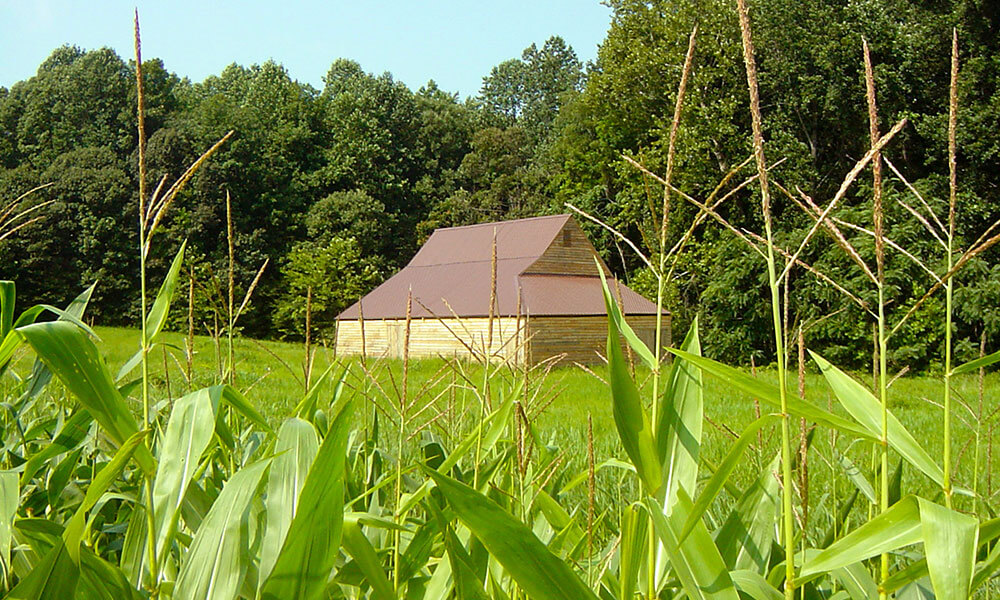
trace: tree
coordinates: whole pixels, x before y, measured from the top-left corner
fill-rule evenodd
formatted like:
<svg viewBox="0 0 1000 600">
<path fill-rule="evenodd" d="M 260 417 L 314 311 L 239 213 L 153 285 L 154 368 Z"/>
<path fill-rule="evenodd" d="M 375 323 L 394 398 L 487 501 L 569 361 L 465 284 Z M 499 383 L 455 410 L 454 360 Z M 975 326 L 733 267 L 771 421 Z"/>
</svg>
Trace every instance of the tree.
<svg viewBox="0 0 1000 600">
<path fill-rule="evenodd" d="M 358 64 L 351 61 L 338 60 L 331 66 L 321 98 L 324 133 L 327 137 L 323 152 L 323 164 L 312 176 L 322 196 L 338 191 L 361 190 L 382 204 L 393 220 L 391 225 L 387 223 L 387 239 L 391 240 L 391 249 L 385 254 L 390 264 L 398 265 L 415 247 L 414 228 L 426 210 L 423 200 L 414 190 L 414 185 L 421 177 L 422 166 L 419 153 L 420 114 L 412 92 L 388 73 L 378 76 L 364 73 Z"/>
<path fill-rule="evenodd" d="M 580 89 L 583 78 L 582 65 L 573 50 L 561 37 L 553 36 L 546 41 L 540 50 L 534 43 L 524 50 L 520 59 L 510 59 L 493 68 L 488 76 L 484 77 L 480 97 L 486 110 L 500 126 L 520 125 L 528 134 L 534 144 L 541 142 L 548 136 L 553 122 L 560 109 L 571 96 Z"/>
<path fill-rule="evenodd" d="M 282 270 L 282 291 L 274 312 L 274 327 L 285 336 L 300 337 L 305 335 L 306 299 L 311 294 L 311 324 L 314 329 L 314 335 L 328 337 L 333 334 L 337 315 L 373 286 L 381 275 L 369 259 L 363 256 L 354 238 L 333 236 L 324 243 L 310 241 L 298 243 L 289 254 Z"/>
</svg>

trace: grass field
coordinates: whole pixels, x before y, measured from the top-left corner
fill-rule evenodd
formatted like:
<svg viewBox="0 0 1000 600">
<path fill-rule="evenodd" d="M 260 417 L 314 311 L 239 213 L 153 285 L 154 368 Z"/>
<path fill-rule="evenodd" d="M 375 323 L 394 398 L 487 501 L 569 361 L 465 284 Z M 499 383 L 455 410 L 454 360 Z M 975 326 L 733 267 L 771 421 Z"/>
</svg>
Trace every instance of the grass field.
<svg viewBox="0 0 1000 600">
<path fill-rule="evenodd" d="M 625 459 L 612 418 L 612 404 L 604 366 L 598 365 L 588 372 L 575 365 L 558 365 L 546 374 L 538 372 L 532 376 L 539 389 L 531 391 L 538 414 L 532 416 L 537 430 L 548 445 L 565 452 L 565 472 L 572 474 L 585 470 L 588 415 L 593 418 L 595 455 L 598 462 L 611 457 Z M 303 381 L 304 347 L 297 344 L 236 338 L 233 343 L 237 368 L 234 383 L 274 425 L 289 414 L 305 392 Z M 438 396 L 435 409 L 424 411 L 411 425 L 423 438 L 447 437 L 455 420 L 476 419 L 480 404 L 462 383 L 463 376 L 476 383 L 482 381 L 482 369 L 479 365 L 434 359 L 411 361 L 406 397 L 421 406 Z M 930 401 L 941 397 L 941 379 L 927 374 L 898 378 L 890 389 L 892 410 L 935 459 L 941 456 L 942 444 L 940 406 Z M 705 391 L 705 441 L 702 446 L 705 458 L 714 463 L 720 461 L 737 433 L 755 418 L 754 399 L 719 380 L 707 376 Z M 179 333 L 165 333 L 163 346 L 151 358 L 155 397 L 159 402 L 167 398 L 168 380 L 171 397 L 178 397 L 189 388 L 184 376 L 184 337 Z M 366 395 L 372 403 L 398 402 L 402 365 L 400 360 L 376 361 L 377 366 L 368 365 L 372 377 L 365 377 L 356 358 L 350 358 L 347 385 L 357 390 L 367 387 Z M 227 350 L 225 338 L 218 349 L 210 337 L 197 336 L 195 342 L 193 390 L 211 384 L 219 379 Z M 99 346 L 114 374 L 138 348 L 138 330 L 98 327 Z M 956 411 L 955 454 L 958 458 L 957 481 L 962 486 L 971 472 L 974 434 L 971 413 L 963 407 Z M 831 457 L 829 431 L 820 429 L 814 443 L 812 475 L 818 488 L 830 483 L 831 472 L 842 478 L 843 468 L 829 463 Z M 841 412 L 819 372 L 807 373 L 806 394 L 815 404 Z M 978 404 L 978 376 L 957 376 L 955 389 L 964 402 L 975 408 Z M 762 434 L 763 447 L 754 442 L 751 451 L 759 463 L 777 454 L 779 443 L 775 428 Z M 995 410 L 1000 400 L 1000 374 L 986 375 L 984 413 Z M 933 498 L 936 488 L 911 469 L 904 472 L 904 489 L 920 489 Z M 313 373 L 314 382 L 334 359 L 332 348 L 319 347 L 315 354 Z M 861 451 L 838 444 L 838 449 L 858 461 L 866 459 L 868 450 Z M 984 431 L 980 458 L 985 462 L 991 441 Z M 332 397 L 332 384 L 320 394 L 320 407 Z M 758 376 L 775 382 L 775 372 L 762 370 Z M 395 440 L 381 439 L 380 448 L 394 449 Z M 747 482 L 737 471 L 735 482 L 740 487 Z M 602 489 L 615 488 L 605 474 Z M 999 487 L 1000 477 L 994 477 L 993 488 Z M 426 425 L 433 415 L 439 418 L 430 426 Z M 139 410 L 138 401 L 133 397 L 133 409 Z M 138 376 L 137 368 L 129 378 Z"/>
</svg>

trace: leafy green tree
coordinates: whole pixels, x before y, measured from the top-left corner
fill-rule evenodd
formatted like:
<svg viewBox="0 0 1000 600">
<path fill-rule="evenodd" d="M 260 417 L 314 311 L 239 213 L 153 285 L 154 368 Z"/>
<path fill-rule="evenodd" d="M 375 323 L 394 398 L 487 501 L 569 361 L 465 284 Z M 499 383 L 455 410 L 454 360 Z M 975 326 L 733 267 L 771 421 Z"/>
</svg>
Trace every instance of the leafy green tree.
<svg viewBox="0 0 1000 600">
<path fill-rule="evenodd" d="M 545 139 L 560 108 L 573 93 L 579 91 L 583 78 L 582 65 L 573 50 L 561 37 L 553 36 L 548 39 L 540 50 L 534 43 L 524 50 L 520 59 L 510 59 L 493 68 L 488 76 L 484 77 L 480 97 L 486 112 L 501 126 L 521 125 L 535 144 Z"/>
<path fill-rule="evenodd" d="M 391 234 L 394 228 L 394 216 L 387 213 L 384 205 L 363 191 L 355 190 L 343 192 L 335 192 L 314 203 L 310 208 L 305 218 L 308 240 L 320 244 L 325 244 L 335 237 L 348 238 L 355 240 L 361 253 L 365 256 L 377 261 L 383 258 L 393 245 Z"/>
<path fill-rule="evenodd" d="M 326 138 L 322 154 L 323 163 L 312 176 L 322 195 L 338 191 L 362 190 L 382 204 L 394 222 L 386 224 L 386 239 L 391 240 L 391 251 L 386 254 L 392 264 L 400 264 L 415 246 L 414 229 L 426 209 L 421 197 L 415 192 L 414 185 L 421 177 L 421 166 L 419 151 L 420 114 L 413 94 L 403 83 L 395 81 L 389 73 L 378 76 L 364 73 L 357 63 L 341 59 L 334 63 L 325 79 L 325 87 L 320 100 L 323 113 L 323 128 Z"/>
<path fill-rule="evenodd" d="M 311 294 L 311 324 L 314 329 L 313 335 L 329 336 L 334 332 L 337 315 L 376 283 L 381 275 L 372 261 L 364 256 L 354 238 L 333 236 L 323 243 L 310 241 L 298 243 L 290 252 L 282 269 L 282 291 L 274 311 L 274 327 L 285 336 L 304 337 L 307 303 L 307 296 Z"/>
</svg>

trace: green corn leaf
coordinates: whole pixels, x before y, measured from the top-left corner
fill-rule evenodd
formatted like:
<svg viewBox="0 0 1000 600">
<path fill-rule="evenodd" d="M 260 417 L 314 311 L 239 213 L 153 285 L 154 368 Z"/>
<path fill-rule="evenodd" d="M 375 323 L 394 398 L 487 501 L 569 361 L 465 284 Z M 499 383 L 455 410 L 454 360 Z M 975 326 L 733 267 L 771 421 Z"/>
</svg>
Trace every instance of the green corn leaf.
<svg viewBox="0 0 1000 600">
<path fill-rule="evenodd" d="M 332 362 L 322 374 L 314 383 L 297 405 L 293 411 L 296 417 L 308 420 L 312 418 L 315 412 L 319 393 L 327 378 L 337 364 L 337 362 Z M 337 379 L 336 388 L 334 395 L 334 403 L 336 402 L 336 398 L 340 393 L 346 373 L 346 366 L 342 371 Z"/>
<path fill-rule="evenodd" d="M 957 512 L 918 497 L 921 526 L 929 574 L 937 600 L 966 600 L 969 596 L 976 560 L 977 541 L 979 528 L 977 519 Z"/>
<path fill-rule="evenodd" d="M 742 433 L 730 449 L 695 502 L 677 540 L 682 543 L 714 501 L 720 491 L 735 469 L 747 447 L 762 427 L 778 420 L 778 415 L 765 415 L 751 423 Z"/>
<path fill-rule="evenodd" d="M 872 485 L 864 474 L 846 454 L 841 453 L 837 453 L 837 460 L 847 477 L 855 486 L 869 501 L 873 505 L 878 506 L 878 501 L 874 489 Z"/>
<path fill-rule="evenodd" d="M 760 475 L 740 496 L 738 501 L 714 536 L 721 555 L 729 568 L 736 570 L 751 570 L 762 574 L 766 572 L 774 542 L 780 497 L 779 480 L 776 475 L 780 465 L 780 453 L 771 462 L 762 469 Z"/>
<path fill-rule="evenodd" d="M 595 474 L 609 468 L 620 469 L 626 471 L 635 472 L 635 467 L 630 463 L 611 458 L 595 465 Z M 589 476 L 589 467 L 582 470 L 574 476 L 559 490 L 559 494 L 564 494 L 579 486 L 588 480 Z"/>
<path fill-rule="evenodd" d="M 890 552 L 902 547 L 922 541 L 919 505 L 915 497 L 909 496 L 840 539 L 804 563 L 800 571 L 799 580 L 804 582 L 819 574 L 850 565 L 880 554 Z"/>
<path fill-rule="evenodd" d="M 245 417 L 258 427 L 266 432 L 273 432 L 272 428 L 264 417 L 243 394 L 233 387 L 227 384 L 209 387 L 209 392 L 212 398 L 213 405 L 218 405 L 223 401 Z"/>
<path fill-rule="evenodd" d="M 602 281 L 602 285 L 605 295 L 608 319 L 615 322 L 616 327 L 628 344 L 651 370 L 658 371 L 658 365 L 654 354 L 638 336 L 626 321 L 616 301 L 612 300 L 604 270 L 595 256 L 595 262 Z"/>
<path fill-rule="evenodd" d="M 648 552 L 648 519 L 643 504 L 635 503 L 627 506 L 623 509 L 619 555 L 618 600 L 633 600 L 637 589 L 638 579 Z"/>
<path fill-rule="evenodd" d="M 515 399 L 517 394 L 506 395 L 499 407 L 474 427 L 470 433 L 460 442 L 436 469 L 439 473 L 446 474 L 479 443 L 481 450 L 484 454 L 490 451 L 497 442 L 510 421 Z M 405 497 L 401 505 L 401 513 L 405 514 L 425 497 L 430 488 L 430 481 L 425 481 L 415 492 Z"/>
<path fill-rule="evenodd" d="M 13 327 L 13 319 L 16 295 L 16 287 L 15 282 L 7 280 L 0 280 L 0 340 L 4 339 Z"/>
<path fill-rule="evenodd" d="M 28 388 L 25 395 L 30 398 L 36 398 L 52 379 L 52 372 L 36 357 L 29 380 Z M 95 282 L 75 298 L 66 308 L 63 315 L 59 316 L 58 320 L 78 320 L 82 318 L 91 297 L 96 286 Z"/>
<path fill-rule="evenodd" d="M 612 394 L 614 420 L 623 446 L 648 491 L 653 494 L 658 493 L 663 483 L 663 471 L 658 459 L 649 418 L 643 409 L 638 390 L 629 372 L 620 344 L 618 324 L 614 318 L 609 318 L 607 344 L 608 376 Z M 607 311 L 610 316 L 617 308 L 604 280 L 603 291 Z"/>
<path fill-rule="evenodd" d="M 971 361 L 961 365 L 952 369 L 952 375 L 957 375 L 976 371 L 976 370 L 990 366 L 1000 361 L 1000 351 L 998 351 Z"/>
<path fill-rule="evenodd" d="M 120 478 L 122 472 L 135 452 L 141 445 L 150 431 L 139 431 L 123 443 L 109 462 L 94 476 L 89 485 L 83 501 L 73 516 L 67 524 L 63 534 L 63 540 L 70 557 L 78 567 L 80 563 L 80 544 L 83 538 L 86 522 L 86 513 L 92 509 L 112 484 Z"/>
<path fill-rule="evenodd" d="M 85 523 L 85 513 L 93 507 L 114 480 L 119 478 L 121 471 L 145 436 L 147 432 L 141 432 L 126 440 L 114 457 L 97 475 L 92 482 L 82 504 L 62 532 L 62 536 L 43 558 L 6 598 L 10 599 L 39 600 L 70 598 L 75 596 L 81 572 L 80 543 Z"/>
<path fill-rule="evenodd" d="M 76 467 L 82 452 L 82 448 L 79 448 L 66 454 L 50 473 L 47 488 L 47 497 L 50 506 L 57 507 L 59 499 L 65 487 L 69 482 Z"/>
<path fill-rule="evenodd" d="M 45 554 L 41 560 L 18 584 L 4 599 L 8 600 L 46 600 L 74 598 L 80 574 L 80 568 L 70 557 L 65 543 L 61 539 L 55 546 Z"/>
<path fill-rule="evenodd" d="M 137 424 L 112 380 L 106 364 L 101 358 L 93 341 L 75 324 L 64 321 L 31 324 L 16 330 L 33 348 L 40 359 L 62 382 L 101 425 L 111 439 L 120 445 L 138 430 Z M 156 469 L 153 457 L 144 446 L 136 450 L 136 457 L 145 472 L 151 473 Z"/>
<path fill-rule="evenodd" d="M 736 570 L 729 573 L 736 588 L 743 594 L 755 600 L 782 600 L 784 595 L 768 583 L 764 577 L 755 571 L 745 570 Z"/>
<path fill-rule="evenodd" d="M 23 341 L 23 338 L 17 334 L 16 329 L 20 327 L 34 323 L 37 318 L 45 309 L 41 306 L 36 305 L 21 313 L 13 325 L 13 329 L 8 331 L 6 335 L 0 338 L 0 374 L 3 373 L 12 358 L 14 353 Z"/>
<path fill-rule="evenodd" d="M 21 486 L 26 485 L 50 459 L 61 454 L 75 449 L 86 441 L 92 421 L 92 416 L 84 409 L 80 409 L 66 420 L 61 429 L 52 442 L 39 451 L 31 455 L 25 464 L 21 476 Z"/>
<path fill-rule="evenodd" d="M 260 583 L 266 580 L 274 565 L 298 505 L 299 497 L 311 466 L 318 452 L 319 442 L 315 428 L 310 423 L 299 418 L 289 418 L 279 428 L 274 450 L 275 456 L 269 473 L 265 503 L 267 514 L 267 520 L 261 554 L 260 569 Z"/>
<path fill-rule="evenodd" d="M 0 562 L 0 568 L 2 568 L 2 576 L 4 581 L 10 581 L 11 569 L 10 555 L 12 539 L 13 520 L 17 510 L 20 490 L 17 472 L 12 471 L 0 471 Z"/>
<path fill-rule="evenodd" d="M 88 550 L 84 550 L 81 555 L 81 576 L 78 584 L 77 598 L 89 600 L 143 600 L 143 596 L 139 592 L 127 579 L 121 569 L 109 563 Z"/>
<path fill-rule="evenodd" d="M 169 549 L 180 515 L 180 507 L 201 458 L 212 440 L 218 405 L 213 403 L 208 389 L 200 389 L 184 396 L 174 402 L 160 445 L 159 453 L 164 459 L 159 462 L 152 494 L 156 529 L 157 557 L 163 556 Z"/>
<path fill-rule="evenodd" d="M 209 600 L 233 599 L 239 590 L 252 558 L 244 550 L 250 545 L 248 524 L 250 506 L 270 461 L 265 460 L 244 467 L 228 480 L 196 532 L 177 577 L 173 598 L 195 598 Z"/>
<path fill-rule="evenodd" d="M 261 597 L 265 600 L 307 600 L 321 597 L 339 552 L 344 516 L 344 486 L 347 442 L 353 419 L 353 405 L 348 403 L 336 416 L 326 437 L 320 447 L 302 489 L 294 516 L 289 527 L 273 569 L 263 585 Z"/>
<path fill-rule="evenodd" d="M 155 339 L 166 322 L 170 306 L 176 287 L 179 273 L 182 265 L 186 246 L 186 239 L 181 245 L 173 260 L 169 270 L 146 317 L 145 338 L 144 345 L 148 347 Z"/>
<path fill-rule="evenodd" d="M 399 579 L 403 581 L 408 581 L 418 573 L 427 563 L 431 556 L 436 539 L 437 531 L 432 523 L 426 522 L 416 530 L 416 532 L 410 540 L 400 560 Z"/>
<path fill-rule="evenodd" d="M 673 512 L 668 516 L 663 514 L 652 498 L 647 497 L 646 506 L 651 516 L 654 529 L 657 536 L 662 543 L 673 572 L 680 581 L 682 588 L 690 600 L 738 600 L 739 596 L 720 553 L 703 522 L 699 520 L 690 534 L 683 542 L 679 541 L 679 534 L 692 509 L 692 503 L 686 492 L 682 489 L 678 491 L 678 499 Z"/>
<path fill-rule="evenodd" d="M 535 600 L 597 600 L 596 596 L 577 576 L 568 565 L 551 553 L 529 528 L 509 514 L 493 501 L 470 487 L 432 470 L 426 470 L 459 518 L 482 543 L 493 558 L 500 563 L 524 591 Z"/>
<path fill-rule="evenodd" d="M 372 598 L 380 600 L 395 600 L 395 595 L 391 585 L 386 576 L 383 565 L 371 543 L 364 534 L 356 521 L 344 521 L 343 540 L 344 547 L 357 564 L 364 575 L 366 580 L 372 589 Z"/>
<path fill-rule="evenodd" d="M 927 559 L 925 558 L 911 563 L 904 568 L 892 574 L 883 586 L 889 594 L 908 585 L 919 581 L 928 579 L 929 572 Z M 1000 544 L 994 544 L 986 559 L 977 564 L 970 591 L 975 592 L 1000 566 Z M 990 544 L 1000 536 L 1000 518 L 996 518 L 983 522 L 979 527 L 978 543 L 980 553 L 988 550 Z"/>
<path fill-rule="evenodd" d="M 863 386 L 818 355 L 811 352 L 812 357 L 818 365 L 837 398 L 847 411 L 871 434 L 881 439 L 881 429 L 882 409 L 879 401 Z M 929 455 L 923 447 L 898 420 L 890 411 L 888 415 L 888 443 L 894 449 L 908 462 L 924 473 L 936 483 L 942 486 L 943 472 L 941 468 Z"/>
<path fill-rule="evenodd" d="M 714 360 L 693 355 L 682 350 L 668 348 L 669 352 L 694 364 L 703 370 L 748 394 L 780 410 L 781 404 L 778 389 L 739 370 Z M 877 441 L 876 437 L 867 430 L 843 418 L 818 407 L 793 395 L 788 395 L 787 400 L 788 412 L 792 415 L 847 433 L 872 441 Z"/>
<path fill-rule="evenodd" d="M 833 570 L 832 575 L 848 593 L 853 600 L 869 600 L 878 597 L 878 587 L 872 576 L 863 563 L 855 563 L 845 567 Z"/>
<path fill-rule="evenodd" d="M 658 459 L 664 468 L 663 478 L 665 482 L 664 513 L 669 514 L 676 500 L 677 490 L 683 488 L 691 497 L 696 490 L 703 420 L 703 379 L 701 370 L 690 363 L 681 359 L 674 360 L 668 376 L 666 392 L 661 399 L 655 432 Z M 696 316 L 681 347 L 690 354 L 700 356 L 701 350 L 698 332 L 698 321 Z"/>
<path fill-rule="evenodd" d="M 987 582 L 1000 571 L 1000 544 L 994 544 L 993 548 L 989 553 L 984 561 L 977 566 L 973 579 L 972 586 L 972 591 L 977 591 L 983 584 Z"/>
<path fill-rule="evenodd" d="M 454 582 L 457 600 L 489 600 L 481 580 L 477 575 L 473 560 L 452 530 L 450 526 L 445 526 L 443 535 L 445 548 Z"/>
</svg>

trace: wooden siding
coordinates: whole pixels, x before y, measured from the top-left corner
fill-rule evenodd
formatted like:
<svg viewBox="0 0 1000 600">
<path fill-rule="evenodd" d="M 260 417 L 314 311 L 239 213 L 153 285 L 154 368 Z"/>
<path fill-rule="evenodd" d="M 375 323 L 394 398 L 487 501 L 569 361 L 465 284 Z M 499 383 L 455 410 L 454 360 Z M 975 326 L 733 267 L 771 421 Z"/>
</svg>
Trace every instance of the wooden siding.
<svg viewBox="0 0 1000 600">
<path fill-rule="evenodd" d="M 606 316 L 578 316 L 560 317 L 538 316 L 527 319 L 527 327 L 520 327 L 517 318 L 495 318 L 492 352 L 494 359 L 520 363 L 526 356 L 532 365 L 558 357 L 561 364 L 568 365 L 577 362 L 584 364 L 600 363 L 606 353 L 607 321 Z M 453 356 L 469 359 L 475 357 L 468 347 L 473 349 L 476 357 L 481 357 L 488 338 L 488 318 L 449 319 L 412 319 L 411 324 L 409 354 L 414 358 Z M 366 354 L 371 357 L 402 358 L 405 335 L 405 319 L 366 320 L 364 329 Z M 339 355 L 356 355 L 362 352 L 360 324 L 356 321 L 343 321 L 338 324 L 336 350 Z M 655 335 L 655 315 L 635 315 L 625 317 L 637 334 L 649 347 L 653 346 Z M 664 315 L 664 327 L 669 327 L 669 315 Z M 527 353 L 523 342 L 525 331 L 528 337 Z"/>
<path fill-rule="evenodd" d="M 573 219 L 569 219 L 550 245 L 540 257 L 525 270 L 523 274 L 557 274 L 566 275 L 599 276 L 593 259 L 598 256 L 595 250 L 585 233 Z M 605 264 L 600 261 L 606 273 L 610 274 Z"/>
<path fill-rule="evenodd" d="M 530 360 L 533 364 L 565 354 L 560 362 L 567 365 L 577 361 L 582 364 L 593 364 L 603 362 L 602 357 L 606 355 L 607 332 L 607 317 L 601 316 L 547 317 L 531 317 L 528 326 Z M 637 315 L 625 317 L 636 333 L 651 349 L 655 339 L 655 315 Z M 664 328 L 669 326 L 669 315 L 664 315 Z"/>
<path fill-rule="evenodd" d="M 441 356 L 457 356 L 465 358 L 481 357 L 489 339 L 489 318 L 437 319 L 421 318 L 411 320 L 409 350 L 409 356 L 416 358 Z M 364 344 L 366 355 L 374 357 L 402 358 L 407 325 L 404 319 L 366 320 L 364 327 Z M 523 332 L 516 318 L 494 318 L 493 323 L 493 341 L 491 354 L 495 360 L 511 360 L 515 362 L 522 360 Z M 356 355 L 362 352 L 361 327 L 359 321 L 340 321 L 337 330 L 336 352 L 343 355 Z"/>
</svg>

